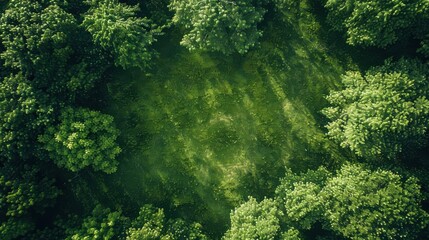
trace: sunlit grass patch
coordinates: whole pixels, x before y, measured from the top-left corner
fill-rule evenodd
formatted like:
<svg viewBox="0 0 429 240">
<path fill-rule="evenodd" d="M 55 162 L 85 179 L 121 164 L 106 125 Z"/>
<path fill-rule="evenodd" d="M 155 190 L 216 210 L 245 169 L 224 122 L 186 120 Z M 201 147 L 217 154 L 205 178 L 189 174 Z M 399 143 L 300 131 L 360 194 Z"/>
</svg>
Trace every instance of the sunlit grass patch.
<svg viewBox="0 0 429 240">
<path fill-rule="evenodd" d="M 157 70 L 150 76 L 137 73 L 122 74 L 109 86 L 111 99 L 109 110 L 115 117 L 122 132 L 121 139 L 124 150 L 119 172 L 111 177 L 118 178 L 132 199 L 138 203 L 155 203 L 212 226 L 214 231 L 223 231 L 231 208 L 251 195 L 259 198 L 271 194 L 287 166 L 297 171 L 301 171 L 334 161 L 341 161 L 343 157 L 336 145 L 327 139 L 319 111 L 327 104 L 323 96 L 331 89 L 337 87 L 342 68 L 338 62 L 325 52 L 323 46 L 314 39 L 303 33 L 307 23 L 302 23 L 298 29 L 289 27 L 294 24 L 286 21 L 268 28 L 260 47 L 243 57 L 223 57 L 199 53 L 189 53 L 178 48 L 160 57 Z M 304 21 L 315 21 L 308 18 Z"/>
</svg>

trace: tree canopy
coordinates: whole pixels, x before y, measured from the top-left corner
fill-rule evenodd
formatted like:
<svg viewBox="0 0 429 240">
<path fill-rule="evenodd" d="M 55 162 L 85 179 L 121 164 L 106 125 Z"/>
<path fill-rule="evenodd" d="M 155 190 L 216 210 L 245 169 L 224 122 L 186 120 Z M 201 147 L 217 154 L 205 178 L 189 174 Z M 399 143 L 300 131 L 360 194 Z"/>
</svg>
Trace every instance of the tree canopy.
<svg viewBox="0 0 429 240">
<path fill-rule="evenodd" d="M 65 240 L 70 240 L 91 239 L 96 240 L 100 239 L 104 240 L 113 239 L 120 237 L 123 232 L 124 224 L 128 219 L 122 215 L 122 211 L 112 211 L 108 208 L 104 208 L 100 205 L 97 205 L 92 212 L 92 215 L 86 217 L 83 221 L 80 227 L 75 229 L 67 229 L 68 236 Z"/>
<path fill-rule="evenodd" d="M 140 210 L 138 216 L 132 221 L 131 226 L 127 231 L 127 240 L 149 240 L 153 239 L 170 240 L 183 240 L 187 239 L 192 240 L 207 240 L 208 238 L 202 233 L 200 224 L 194 223 L 190 224 L 181 219 L 166 219 L 163 209 L 156 208 L 151 205 L 144 205 Z"/>
<path fill-rule="evenodd" d="M 300 174 L 294 174 L 291 170 L 287 171 L 286 176 L 280 180 L 280 184 L 276 189 L 276 198 L 281 204 L 279 208 L 284 212 L 284 216 L 283 221 L 287 223 L 288 226 L 294 227 L 300 229 L 310 229 L 315 223 L 321 219 L 323 212 L 323 203 L 319 197 L 320 193 L 328 178 L 332 177 L 332 174 L 324 168 L 322 167 L 314 171 L 309 169 L 306 173 Z"/>
<path fill-rule="evenodd" d="M 328 19 L 334 29 L 345 31 L 347 35 L 347 42 L 352 45 L 376 46 L 383 47 L 395 43 L 397 40 L 412 34 L 419 36 L 422 30 L 427 29 L 424 22 L 428 22 L 429 3 L 425 0 L 327 0 L 325 7 L 329 10 Z"/>
<path fill-rule="evenodd" d="M 226 233 L 223 239 L 228 240 L 228 239 L 233 240 L 257 239 L 266 240 L 272 240 L 277 238 L 279 234 L 280 228 L 278 216 L 279 214 L 276 203 L 271 199 L 265 199 L 258 203 L 255 198 L 250 197 L 249 200 L 232 211 L 230 216 L 231 222 L 231 227 Z"/>
<path fill-rule="evenodd" d="M 324 205 L 325 210 L 324 215 L 331 229 L 350 239 L 414 239 L 417 233 L 426 226 L 429 220 L 429 215 L 421 209 L 420 204 L 423 199 L 416 179 L 412 177 L 407 179 L 402 179 L 398 174 L 385 170 L 378 170 L 372 171 L 358 165 L 344 165 L 336 176 L 328 180 L 321 193 L 320 198 Z"/>
<path fill-rule="evenodd" d="M 22 70 L 25 75 L 33 74 L 36 72 L 44 77 L 51 76 L 49 73 L 60 66 L 64 66 L 68 60 L 72 50 L 69 45 L 70 39 L 70 33 L 77 25 L 75 18 L 55 4 L 43 4 L 37 1 L 23 0 L 12 0 L 9 4 L 8 8 L 0 19 L 0 37 L 6 49 L 0 56 L 5 60 L 5 65 L 13 68 Z M 51 59 L 48 63 L 47 58 Z M 54 1 L 46 1 L 49 3 Z"/>
<path fill-rule="evenodd" d="M 139 11 L 139 6 L 130 6 L 115 0 L 108 0 L 104 1 L 95 1 L 89 11 L 85 14 L 84 19 L 82 24 L 92 36 L 94 42 L 110 52 L 114 57 L 114 62 L 116 66 L 120 66 L 125 69 L 133 67 L 137 67 L 141 69 L 145 69 L 150 66 L 150 63 L 154 55 L 154 51 L 150 47 L 153 42 L 155 42 L 154 34 L 157 30 L 151 28 L 151 21 L 147 18 L 141 18 L 136 16 Z"/>
<path fill-rule="evenodd" d="M 343 147 L 347 147 L 354 151 L 357 155 L 369 158 L 375 158 L 386 157 L 391 159 L 396 157 L 399 153 L 403 152 L 405 147 L 411 149 L 420 145 L 425 142 L 425 136 L 429 122 L 429 97 L 428 70 L 427 66 L 416 61 L 402 59 L 396 62 L 389 60 L 382 66 L 373 68 L 362 75 L 359 71 L 347 72 L 342 78 L 344 89 L 332 92 L 327 98 L 331 105 L 322 112 L 331 120 L 327 126 L 329 136 L 339 142 Z"/>
<path fill-rule="evenodd" d="M 175 13 L 173 18 L 173 22 L 183 27 L 186 32 L 182 39 L 181 44 L 190 50 L 200 50 L 220 52 L 227 54 L 234 52 L 245 53 L 256 44 L 263 32 L 257 29 L 257 25 L 263 18 L 265 10 L 257 5 L 254 1 L 249 1 L 241 0 L 235 1 L 219 0 L 173 0 L 169 6 Z"/>
<path fill-rule="evenodd" d="M 39 94 L 23 76 L 21 73 L 4 78 L 0 83 L 0 155 L 9 158 L 25 158 L 31 155 L 31 151 L 35 148 L 34 141 L 37 135 L 50 121 L 49 117 L 53 110 L 52 107 L 47 106 L 41 94 Z"/>
<path fill-rule="evenodd" d="M 35 229 L 35 217 L 39 214 L 43 213 L 46 207 L 50 205 L 59 194 L 59 190 L 53 185 L 54 181 L 42 175 L 37 167 L 20 164 L 10 161 L 4 161 L 0 159 L 2 163 L 0 170 L 0 234 L 4 240 L 15 239 L 24 236 L 31 230 Z"/>
<path fill-rule="evenodd" d="M 99 170 L 108 173 L 112 173 L 116 171 L 118 163 L 115 157 L 122 151 L 115 141 L 119 134 L 113 123 L 113 118 L 109 115 L 83 108 L 64 108 L 59 119 L 60 123 L 56 126 L 50 126 L 46 131 L 46 133 L 39 138 L 53 160 L 58 166 L 63 167 L 72 171 L 78 171 L 90 165 L 95 170 Z"/>
<path fill-rule="evenodd" d="M 300 174 L 294 174 L 289 170 L 277 188 L 274 200 L 266 199 L 259 203 L 253 198 L 236 208 L 231 214 L 231 226 L 225 235 L 225 239 L 276 239 L 281 235 L 285 239 L 300 239 L 305 231 L 313 229 L 318 222 L 325 230 L 330 232 L 326 235 L 334 238 L 361 239 L 415 239 L 417 235 L 429 222 L 429 214 L 422 209 L 421 204 L 423 197 L 417 179 L 413 177 L 404 178 L 392 171 L 378 169 L 374 170 L 359 164 L 345 164 L 333 175 L 323 167 Z"/>
<path fill-rule="evenodd" d="M 15 72 L 20 70 L 23 76 L 30 82 L 32 86 L 48 95 L 52 102 L 73 102 L 76 95 L 81 95 L 90 89 L 106 67 L 105 56 L 94 46 L 89 43 L 87 34 L 82 30 L 74 16 L 66 11 L 54 1 L 47 1 L 11 0 L 7 9 L 0 19 L 0 39 L 5 49 L 0 55 L 4 62 L 4 66 Z"/>
</svg>

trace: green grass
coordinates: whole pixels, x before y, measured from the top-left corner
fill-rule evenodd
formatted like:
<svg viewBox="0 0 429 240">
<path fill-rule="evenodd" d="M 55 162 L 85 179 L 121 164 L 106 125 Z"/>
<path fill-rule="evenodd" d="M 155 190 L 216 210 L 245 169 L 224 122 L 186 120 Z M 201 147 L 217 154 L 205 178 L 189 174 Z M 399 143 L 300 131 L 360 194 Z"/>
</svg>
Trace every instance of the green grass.
<svg viewBox="0 0 429 240">
<path fill-rule="evenodd" d="M 332 89 L 337 88 L 340 76 L 343 72 L 343 64 L 329 54 L 326 47 L 317 39 L 319 26 L 303 2 L 299 13 L 292 18 L 284 17 L 284 21 L 279 20 L 280 14 L 267 24 L 261 46 L 244 56 L 221 56 L 213 54 L 190 53 L 178 46 L 176 40 L 162 42 L 160 59 L 156 63 L 157 67 L 151 75 L 138 72 L 117 73 L 114 81 L 108 85 L 110 98 L 108 112 L 114 116 L 121 131 L 121 144 L 123 148 L 118 172 L 109 176 L 111 182 L 118 183 L 134 204 L 152 203 L 165 208 L 175 215 L 202 222 L 208 230 L 216 235 L 222 233 L 227 226 L 230 210 L 251 195 L 260 198 L 271 195 L 286 166 L 298 171 L 345 160 L 344 153 L 324 135 L 324 120 L 319 111 L 327 104 L 323 97 Z"/>
</svg>

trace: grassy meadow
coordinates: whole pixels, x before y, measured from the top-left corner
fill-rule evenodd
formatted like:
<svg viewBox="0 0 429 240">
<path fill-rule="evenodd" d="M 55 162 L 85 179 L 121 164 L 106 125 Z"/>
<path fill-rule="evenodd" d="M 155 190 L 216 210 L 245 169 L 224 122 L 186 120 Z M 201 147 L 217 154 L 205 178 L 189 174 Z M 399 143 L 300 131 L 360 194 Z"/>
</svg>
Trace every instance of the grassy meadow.
<svg viewBox="0 0 429 240">
<path fill-rule="evenodd" d="M 302 2 L 298 10 L 287 13 L 279 13 L 266 17 L 264 36 L 259 46 L 244 56 L 237 55 L 227 56 L 195 52 L 191 53 L 177 44 L 180 33 L 171 31 L 159 42 L 160 56 L 150 74 L 139 71 L 118 72 L 114 74 L 112 82 L 108 84 L 108 100 L 105 111 L 114 116 L 121 133 L 120 142 L 123 149 L 118 172 L 107 177 L 111 185 L 97 191 L 110 192 L 109 188 L 120 188 L 133 204 L 140 205 L 149 202 L 166 209 L 171 215 L 199 221 L 215 236 L 226 230 L 230 210 L 251 195 L 261 199 L 272 194 L 279 179 L 284 173 L 285 166 L 298 171 L 344 160 L 348 154 L 343 152 L 325 136 L 325 120 L 319 111 L 327 105 L 324 97 L 330 90 L 338 87 L 340 76 L 346 67 L 354 67 L 351 58 L 331 56 L 332 46 L 328 46 L 321 38 L 320 26 L 306 2 Z"/>
</svg>

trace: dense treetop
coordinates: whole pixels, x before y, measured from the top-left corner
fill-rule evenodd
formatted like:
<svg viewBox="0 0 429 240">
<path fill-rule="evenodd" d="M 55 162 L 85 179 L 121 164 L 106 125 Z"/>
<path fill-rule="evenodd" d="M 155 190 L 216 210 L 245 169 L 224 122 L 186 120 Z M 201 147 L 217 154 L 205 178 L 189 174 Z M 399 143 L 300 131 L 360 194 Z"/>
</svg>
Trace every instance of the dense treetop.
<svg viewBox="0 0 429 240">
<path fill-rule="evenodd" d="M 429 219 L 429 214 L 424 211 L 420 205 L 423 198 L 416 178 L 412 177 L 405 179 L 392 171 L 382 170 L 372 170 L 358 164 L 345 164 L 334 176 L 323 167 L 314 171 L 310 170 L 300 175 L 288 171 L 276 191 L 276 201 L 266 199 L 259 203 L 252 198 L 231 212 L 231 226 L 225 235 L 225 239 L 276 239 L 280 236 L 286 239 L 300 239 L 307 230 L 315 229 L 318 223 L 327 231 L 325 235 L 330 239 L 415 239 L 419 231 L 428 225 Z"/>
<path fill-rule="evenodd" d="M 24 236 L 30 231 L 34 229 L 37 217 L 43 214 L 45 210 L 61 192 L 54 186 L 54 181 L 44 176 L 37 167 L 21 165 L 14 162 L 6 162 L 2 159 L 3 164 L 0 167 L 0 234 L 4 240 L 15 239 Z"/>
<path fill-rule="evenodd" d="M 31 156 L 31 151 L 34 147 L 35 134 L 40 133 L 42 127 L 46 126 L 50 121 L 50 115 L 53 109 L 47 105 L 42 96 L 31 86 L 30 82 L 20 73 L 4 78 L 0 85 L 0 111 L 3 115 L 0 119 L 0 155 L 8 158 L 25 157 Z"/>
<path fill-rule="evenodd" d="M 20 69 L 27 75 L 37 72 L 44 77 L 50 76 L 46 73 L 60 66 L 66 64 L 72 51 L 70 47 L 69 42 L 71 37 L 69 33 L 78 26 L 74 17 L 55 4 L 43 4 L 36 1 L 32 1 L 26 0 L 22 1 L 18 0 L 13 0 L 3 15 L 0 20 L 0 35 L 2 42 L 6 49 L 0 56 L 5 60 L 5 66 L 9 66 L 16 69 Z M 45 61 L 47 56 L 53 60 L 49 62 Z"/>
<path fill-rule="evenodd" d="M 226 233 L 224 237 L 225 240 L 229 239 L 233 240 L 258 239 L 264 240 L 275 239 L 279 234 L 280 229 L 278 215 L 279 213 L 276 205 L 274 201 L 270 199 L 265 199 L 259 203 L 253 198 L 249 198 L 249 200 L 231 212 L 231 227 Z"/>
<path fill-rule="evenodd" d="M 94 42 L 110 52 L 114 57 L 115 66 L 120 66 L 124 69 L 134 67 L 142 69 L 148 68 L 154 53 L 149 46 L 155 41 L 154 36 L 154 32 L 150 28 L 151 21 L 147 18 L 141 18 L 136 16 L 139 11 L 139 6 L 130 6 L 119 2 L 115 0 L 107 0 L 94 3 L 90 10 L 86 13 L 82 24 L 92 35 Z"/>
<path fill-rule="evenodd" d="M 342 167 L 335 177 L 329 179 L 320 194 L 320 198 L 323 202 L 325 210 L 324 216 L 329 223 L 329 227 L 333 230 L 340 233 L 344 236 L 351 239 L 414 239 L 417 233 L 427 225 L 429 220 L 429 215 L 420 208 L 420 203 L 423 199 L 420 190 L 417 179 L 413 178 L 404 179 L 398 174 L 385 170 L 381 170 L 371 171 L 360 166 L 356 165 L 347 165 Z"/>
<path fill-rule="evenodd" d="M 333 91 L 327 98 L 332 106 L 323 111 L 331 121 L 327 126 L 329 136 L 336 140 L 344 147 L 348 147 L 360 156 L 371 158 L 382 157 L 393 158 L 408 148 L 425 144 L 425 136 L 429 122 L 429 95 L 428 66 L 417 61 L 402 59 L 396 62 L 389 60 L 382 66 L 373 68 L 363 75 L 359 72 L 348 72 L 341 78 L 345 88 L 339 91 Z"/>
<path fill-rule="evenodd" d="M 39 138 L 55 163 L 60 167 L 64 167 L 72 171 L 78 171 L 90 165 L 95 170 L 99 170 L 108 173 L 112 173 L 116 171 L 118 163 L 115 158 L 121 151 L 115 141 L 119 133 L 113 124 L 113 117 L 99 112 L 81 108 L 76 109 L 70 108 L 66 108 L 61 113 L 59 126 L 50 126 L 44 135 Z"/>
<path fill-rule="evenodd" d="M 79 27 L 78 20 L 71 14 L 67 12 L 54 1 L 25 1 L 12 0 L 8 8 L 0 19 L 0 39 L 5 49 L 0 55 L 4 62 L 4 66 L 9 68 L 13 71 L 21 71 L 24 77 L 31 81 L 31 85 L 48 95 L 51 102 L 73 102 L 76 97 L 86 93 L 105 70 L 107 64 L 100 50 L 89 42 L 88 34 Z"/>
<path fill-rule="evenodd" d="M 399 39 L 410 36 L 412 34 L 418 37 L 427 30 L 427 21 L 429 21 L 429 3 L 425 0 L 327 0 L 325 6 L 329 11 L 328 18 L 334 29 L 346 31 L 347 37 L 347 42 L 352 45 L 376 46 L 385 47 L 394 43 Z"/>
<path fill-rule="evenodd" d="M 257 28 L 257 24 L 262 20 L 265 10 L 254 3 L 256 1 L 249 1 L 241 0 L 235 1 L 219 0 L 173 0 L 169 6 L 175 13 L 173 18 L 173 22 L 183 27 L 186 32 L 182 39 L 181 44 L 190 50 L 196 50 L 217 51 L 225 54 L 229 54 L 236 51 L 242 54 L 246 52 L 257 43 L 257 41 L 262 34 Z"/>
</svg>

